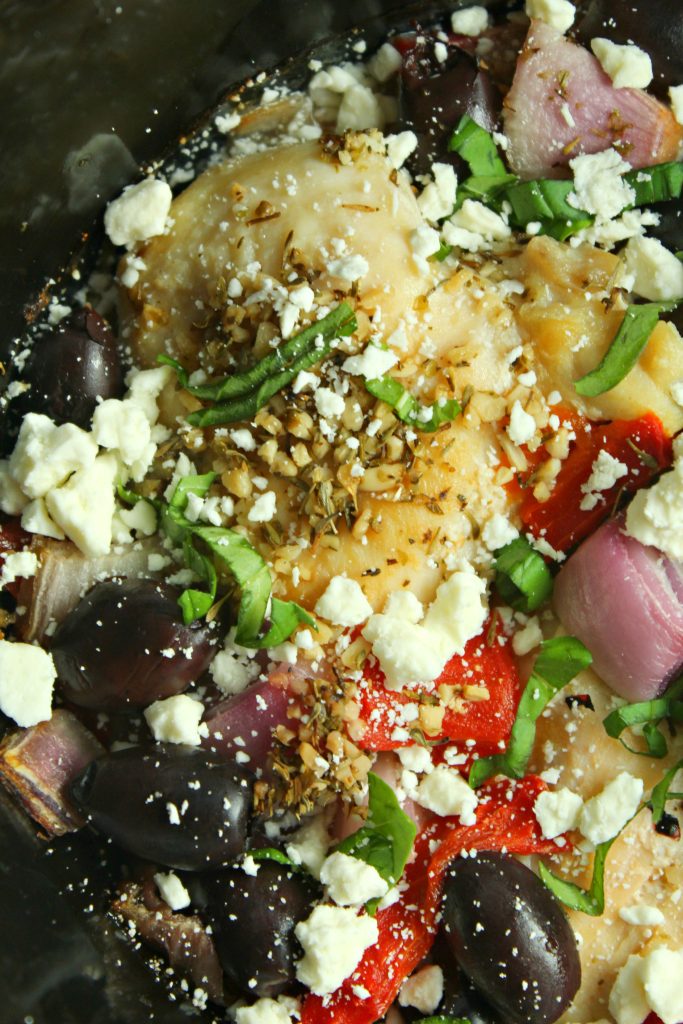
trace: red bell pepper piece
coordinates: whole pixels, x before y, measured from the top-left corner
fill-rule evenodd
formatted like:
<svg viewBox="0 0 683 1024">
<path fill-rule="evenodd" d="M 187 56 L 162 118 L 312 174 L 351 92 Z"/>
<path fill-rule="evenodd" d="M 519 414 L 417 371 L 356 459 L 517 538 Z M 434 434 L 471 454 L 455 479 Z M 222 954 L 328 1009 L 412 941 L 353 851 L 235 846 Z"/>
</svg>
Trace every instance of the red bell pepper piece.
<svg viewBox="0 0 683 1024">
<path fill-rule="evenodd" d="M 302 1010 L 302 1024 L 372 1024 L 383 1016 L 394 1001 L 405 978 L 417 967 L 431 947 L 436 933 L 442 883 L 450 862 L 464 850 L 501 850 L 522 855 L 556 853 L 556 844 L 543 838 L 533 813 L 533 806 L 538 795 L 547 787 L 537 776 L 529 776 L 518 782 L 495 783 L 481 791 L 476 824 L 464 827 L 454 818 L 440 819 L 425 829 L 416 840 L 414 859 L 407 866 L 404 879 L 407 886 L 399 901 L 377 914 L 379 941 L 366 951 L 357 969 L 335 993 L 325 999 L 311 994 L 305 999 Z M 352 991 L 354 986 L 363 986 L 371 995 L 363 1000 Z M 430 844 L 439 843 L 434 853 L 430 853 Z"/>
<path fill-rule="evenodd" d="M 555 550 L 566 551 L 591 534 L 609 514 L 622 489 L 632 494 L 648 483 L 655 473 L 670 466 L 672 458 L 671 439 L 667 436 L 659 419 L 652 413 L 633 420 L 617 420 L 604 424 L 589 424 L 585 421 L 576 424 L 576 440 L 560 471 L 549 499 L 540 503 L 528 488 L 520 508 L 522 523 L 534 537 L 545 539 Z M 628 474 L 617 481 L 613 488 L 602 493 L 598 504 L 591 510 L 581 510 L 580 505 L 584 495 L 580 488 L 588 479 L 598 453 L 603 449 L 628 467 Z"/>
<path fill-rule="evenodd" d="M 515 661 L 507 638 L 498 624 L 493 626 L 490 619 L 482 633 L 468 642 L 462 656 L 456 655 L 448 663 L 435 685 L 486 685 L 490 695 L 488 701 L 467 701 L 463 714 L 447 708 L 442 731 L 429 740 L 477 741 L 474 750 L 483 755 L 499 751 L 498 744 L 509 737 L 519 699 L 520 685 Z M 389 691 L 384 685 L 384 676 L 375 659 L 369 659 L 356 699 L 360 706 L 360 717 L 368 726 L 359 743 L 363 749 L 374 751 L 392 750 L 408 745 L 412 740 L 391 739 L 397 724 L 397 713 L 403 705 L 414 703 L 414 699 L 402 691 Z"/>
</svg>

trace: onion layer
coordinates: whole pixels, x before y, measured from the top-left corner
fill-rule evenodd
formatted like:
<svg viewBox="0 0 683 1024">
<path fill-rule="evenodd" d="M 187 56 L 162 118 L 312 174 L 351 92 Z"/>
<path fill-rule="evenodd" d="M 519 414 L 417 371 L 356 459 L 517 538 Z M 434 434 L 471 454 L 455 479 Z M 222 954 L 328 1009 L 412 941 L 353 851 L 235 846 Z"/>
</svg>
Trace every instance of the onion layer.
<svg viewBox="0 0 683 1024">
<path fill-rule="evenodd" d="M 593 668 L 615 692 L 629 701 L 649 700 L 659 695 L 683 666 L 683 566 L 667 558 L 655 549 L 642 544 L 624 532 L 622 518 L 607 522 L 579 547 L 560 572 L 555 582 L 554 607 L 564 627 L 583 642 L 593 654 Z"/>
</svg>

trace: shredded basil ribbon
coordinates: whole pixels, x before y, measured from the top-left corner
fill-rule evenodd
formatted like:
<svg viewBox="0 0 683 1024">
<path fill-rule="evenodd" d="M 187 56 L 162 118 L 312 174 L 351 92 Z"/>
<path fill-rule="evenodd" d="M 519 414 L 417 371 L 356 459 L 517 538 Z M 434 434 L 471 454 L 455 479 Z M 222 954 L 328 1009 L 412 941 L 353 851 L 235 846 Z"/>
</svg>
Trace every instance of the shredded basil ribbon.
<svg viewBox="0 0 683 1024">
<path fill-rule="evenodd" d="M 533 667 L 532 672 L 520 699 L 507 750 L 503 753 L 479 759 L 473 763 L 469 776 L 469 785 L 475 789 L 493 775 L 500 774 L 517 779 L 523 777 L 534 745 L 537 720 L 553 696 L 592 662 L 592 655 L 579 640 L 573 637 L 558 637 L 543 642 Z"/>
<path fill-rule="evenodd" d="M 203 385 L 191 385 L 186 371 L 177 361 L 164 354 L 157 357 L 159 362 L 174 368 L 181 386 L 200 399 L 215 403 L 208 408 L 191 413 L 187 418 L 192 425 L 203 427 L 251 419 L 274 395 L 292 382 L 299 372 L 308 369 L 330 354 L 334 340 L 351 334 L 358 328 L 352 307 L 347 302 L 343 302 L 326 316 L 281 344 L 247 371 Z"/>
<path fill-rule="evenodd" d="M 607 855 L 617 836 L 597 846 L 595 851 L 591 883 L 588 889 L 584 890 L 580 886 L 562 879 L 549 870 L 541 860 L 538 864 L 539 874 L 542 881 L 561 902 L 572 909 L 581 911 L 591 916 L 599 916 L 603 913 L 605 904 L 604 887 L 604 873 Z"/>
<path fill-rule="evenodd" d="M 532 612 L 551 596 L 553 584 L 552 576 L 544 559 L 532 546 L 526 538 L 518 537 L 496 552 L 494 567 L 496 571 L 495 586 L 503 600 L 517 610 L 527 613 Z"/>
<path fill-rule="evenodd" d="M 368 816 L 366 824 L 336 846 L 335 851 L 355 857 L 371 865 L 390 886 L 395 885 L 401 877 L 412 848 L 417 830 L 415 824 L 401 809 L 394 790 L 377 775 L 371 772 L 368 775 L 369 792 L 368 797 Z M 372 913 L 380 900 L 369 901 L 367 907 Z"/>
<path fill-rule="evenodd" d="M 680 769 L 683 768 L 683 759 L 681 759 L 669 770 L 658 784 L 653 788 L 647 806 L 651 809 L 653 820 L 655 826 L 660 822 L 664 815 L 667 801 L 671 799 L 679 799 L 683 798 L 683 794 L 679 792 L 675 792 L 670 789 L 672 781 Z"/>
<path fill-rule="evenodd" d="M 451 421 L 461 413 L 461 405 L 457 400 L 451 399 L 431 405 L 428 419 L 423 417 L 423 407 L 419 402 L 399 381 L 386 375 L 380 378 L 366 380 L 366 388 L 373 396 L 389 405 L 399 419 L 419 431 L 434 432 L 445 423 Z"/>
<path fill-rule="evenodd" d="M 498 153 L 497 147 L 490 133 L 475 122 L 469 115 L 464 114 L 449 140 L 448 150 L 457 153 L 467 164 L 472 176 L 480 178 L 492 178 L 497 180 L 501 177 L 510 177 L 509 173 Z"/>
<path fill-rule="evenodd" d="M 575 390 L 584 397 L 596 397 L 612 389 L 632 370 L 651 335 L 658 321 L 660 313 L 670 311 L 678 306 L 676 301 L 667 303 L 647 303 L 628 306 L 622 322 L 615 336 L 603 358 L 595 368 L 575 382 Z"/>
<path fill-rule="evenodd" d="M 264 848 L 250 849 L 247 851 L 246 856 L 250 856 L 255 862 L 271 861 L 295 870 L 299 870 L 299 866 L 295 864 L 283 851 L 273 847 L 262 847 Z"/>
<path fill-rule="evenodd" d="M 646 701 L 628 704 L 612 711 L 603 721 L 603 726 L 610 737 L 617 739 L 632 753 L 655 758 L 662 758 L 668 753 L 668 745 L 666 739 L 659 729 L 659 723 L 666 719 L 676 722 L 683 722 L 683 676 L 673 683 L 661 697 Z M 624 730 L 635 725 L 643 725 L 643 736 L 647 747 L 645 751 L 636 749 L 626 743 L 621 737 Z"/>
<path fill-rule="evenodd" d="M 144 499 L 156 509 L 162 529 L 174 543 L 181 545 L 186 563 L 191 570 L 208 584 L 208 590 L 188 588 L 180 595 L 179 602 L 186 625 L 206 614 L 216 601 L 218 579 L 215 562 L 229 572 L 241 589 L 235 643 L 252 648 L 274 647 L 287 640 L 300 622 L 315 627 L 314 621 L 306 611 L 294 602 L 284 602 L 271 596 L 271 579 L 267 564 L 242 535 L 230 529 L 193 523 L 184 515 L 190 493 L 205 497 L 217 475 L 211 472 L 201 475 L 184 477 L 178 483 L 169 502 L 148 499 L 119 487 L 119 496 L 130 504 Z M 195 540 L 202 541 L 213 557 L 209 557 L 195 546 Z M 269 623 L 266 633 L 261 634 L 267 611 Z"/>
</svg>

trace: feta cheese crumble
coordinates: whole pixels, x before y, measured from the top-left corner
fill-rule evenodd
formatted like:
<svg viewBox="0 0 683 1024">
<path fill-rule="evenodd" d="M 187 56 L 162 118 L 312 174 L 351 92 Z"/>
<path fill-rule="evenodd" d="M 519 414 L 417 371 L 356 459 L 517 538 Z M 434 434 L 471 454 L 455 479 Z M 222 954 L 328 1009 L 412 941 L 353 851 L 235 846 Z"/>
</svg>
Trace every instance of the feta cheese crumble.
<svg viewBox="0 0 683 1024">
<path fill-rule="evenodd" d="M 627 510 L 626 521 L 626 532 L 643 544 L 653 546 L 672 558 L 679 559 L 683 558 L 683 440 L 677 438 L 674 442 L 674 464 L 672 470 L 663 474 L 654 486 L 637 492 Z"/>
<path fill-rule="evenodd" d="M 683 970 L 683 950 L 671 950 L 665 947 L 659 947 L 642 956 L 631 955 L 620 972 L 610 994 L 609 1009 L 617 1024 L 640 1024 L 652 1012 L 656 1013 L 664 1024 L 677 1024 L 683 1017 L 683 989 L 679 983 Z"/>
<path fill-rule="evenodd" d="M 144 710 L 144 716 L 157 742 L 165 742 L 198 746 L 201 741 L 200 724 L 204 710 L 202 702 L 185 694 L 181 694 L 156 701 Z"/>
<path fill-rule="evenodd" d="M 581 486 L 581 491 L 584 496 L 580 503 L 580 510 L 589 511 L 595 508 L 599 502 L 605 500 L 601 496 L 603 492 L 610 491 L 619 480 L 628 474 L 628 467 L 603 449 L 598 454 L 592 466 L 590 476 Z"/>
<path fill-rule="evenodd" d="M 473 825 L 476 820 L 475 810 L 478 804 L 477 794 L 467 783 L 455 768 L 450 768 L 442 764 L 437 766 L 432 772 L 421 779 L 412 797 L 419 805 L 441 816 L 458 816 L 461 824 L 466 826 Z"/>
<path fill-rule="evenodd" d="M 0 640 L 0 710 L 22 727 L 29 727 L 50 719 L 52 714 L 52 694 L 56 671 L 51 655 L 39 647 L 30 644 Z"/>
<path fill-rule="evenodd" d="M 488 11 L 484 7 L 476 5 L 455 11 L 451 14 L 451 27 L 453 32 L 457 34 L 469 36 L 479 36 L 488 26 L 489 18 Z"/>
<path fill-rule="evenodd" d="M 358 915 L 354 909 L 327 905 L 317 905 L 307 919 L 297 924 L 295 934 L 305 953 L 297 965 L 296 978 L 316 995 L 325 996 L 335 991 L 346 978 L 350 976 L 359 964 L 366 949 L 377 942 L 379 934 L 376 920 L 364 914 Z"/>
<path fill-rule="evenodd" d="M 565 33 L 570 28 L 574 21 L 576 12 L 575 6 L 567 0 L 526 0 L 525 9 L 526 14 L 530 17 L 544 22 L 561 33 Z"/>
<path fill-rule="evenodd" d="M 591 49 L 616 88 L 625 88 L 646 89 L 651 83 L 653 76 L 652 62 L 648 54 L 634 44 L 621 45 L 601 37 L 596 37 L 591 40 Z"/>
<path fill-rule="evenodd" d="M 164 233 L 172 199 L 172 191 L 167 183 L 153 178 L 147 178 L 140 183 L 126 187 L 119 197 L 108 204 L 104 217 L 104 224 L 107 235 L 114 244 L 133 248 L 138 242 L 142 242 Z"/>
<path fill-rule="evenodd" d="M 556 791 L 545 791 L 539 795 L 534 805 L 534 814 L 540 826 L 544 838 L 553 839 L 565 832 L 576 828 L 584 805 L 581 797 L 567 788 L 563 788 Z"/>
<path fill-rule="evenodd" d="M 316 603 L 314 611 L 317 615 L 335 625 L 346 627 L 353 627 L 367 620 L 372 615 L 373 610 L 359 584 L 343 575 L 338 575 L 331 579 L 326 589 Z"/>
<path fill-rule="evenodd" d="M 166 873 L 155 873 L 154 879 L 161 897 L 174 912 L 185 908 L 189 906 L 191 901 L 189 893 L 174 871 Z"/>
<path fill-rule="evenodd" d="M 658 240 L 639 235 L 629 240 L 621 255 L 623 263 L 618 273 L 617 285 L 652 301 L 674 301 L 683 298 L 683 263 Z"/>
<path fill-rule="evenodd" d="M 398 1001 L 400 1006 L 407 1007 L 413 1007 L 424 1014 L 432 1014 L 437 1008 L 443 997 L 444 985 L 443 970 L 437 965 L 429 965 L 417 971 L 404 981 L 399 992 Z"/>
<path fill-rule="evenodd" d="M 355 857 L 339 852 L 334 852 L 323 863 L 320 873 L 320 880 L 325 887 L 328 896 L 336 905 L 360 908 L 370 900 L 383 897 L 388 891 L 388 885 L 373 866 Z"/>
<path fill-rule="evenodd" d="M 625 826 L 637 811 L 643 792 L 643 780 L 623 771 L 617 776 L 598 794 L 585 803 L 579 816 L 578 827 L 583 836 L 596 846 L 616 836 Z"/>
</svg>

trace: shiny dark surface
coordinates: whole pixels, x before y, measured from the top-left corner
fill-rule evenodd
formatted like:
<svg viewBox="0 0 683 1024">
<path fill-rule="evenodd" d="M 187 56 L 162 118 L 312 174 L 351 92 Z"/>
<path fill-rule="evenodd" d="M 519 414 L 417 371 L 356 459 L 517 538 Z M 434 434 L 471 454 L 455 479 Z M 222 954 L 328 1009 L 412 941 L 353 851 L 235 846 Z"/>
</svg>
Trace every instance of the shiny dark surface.
<svg viewBox="0 0 683 1024">
<path fill-rule="evenodd" d="M 77 705 L 100 711 L 133 711 L 157 700 L 181 693 L 199 678 L 216 652 L 220 632 L 201 619 L 185 627 L 178 602 L 180 590 L 167 584 L 148 580 L 127 579 L 119 582 L 109 581 L 96 584 L 66 618 L 56 632 L 51 648 L 61 691 L 66 698 Z"/>
<path fill-rule="evenodd" d="M 199 748 L 160 744 L 152 748 L 131 747 L 104 756 L 89 764 L 71 786 L 71 794 L 77 806 L 95 829 L 134 856 L 172 868 L 193 871 L 225 865 L 242 853 L 246 846 L 253 792 L 253 777 L 250 771 L 238 765 L 222 762 Z"/>
<path fill-rule="evenodd" d="M 296 924 L 310 915 L 312 903 L 321 895 L 319 889 L 310 877 L 273 862 L 265 861 L 260 864 L 256 875 L 249 875 L 241 868 L 230 869 L 202 879 L 206 902 L 204 915 L 212 924 L 216 948 L 229 985 L 246 996 L 274 997 L 286 990 L 295 980 L 295 961 L 303 954 L 294 934 Z"/>
<path fill-rule="evenodd" d="M 451 866 L 445 880 L 442 914 L 444 936 L 457 962 L 473 984 L 503 1017 L 507 1024 L 553 1024 L 569 1005 L 580 984 L 581 972 L 575 937 L 559 903 L 531 870 L 509 855 L 494 853 L 481 853 L 474 857 L 456 860 Z"/>
</svg>

